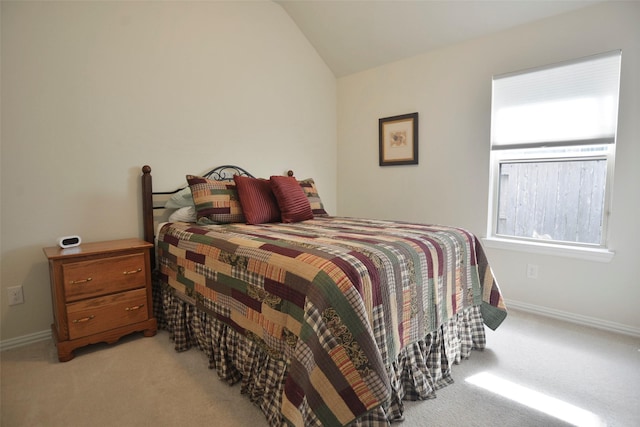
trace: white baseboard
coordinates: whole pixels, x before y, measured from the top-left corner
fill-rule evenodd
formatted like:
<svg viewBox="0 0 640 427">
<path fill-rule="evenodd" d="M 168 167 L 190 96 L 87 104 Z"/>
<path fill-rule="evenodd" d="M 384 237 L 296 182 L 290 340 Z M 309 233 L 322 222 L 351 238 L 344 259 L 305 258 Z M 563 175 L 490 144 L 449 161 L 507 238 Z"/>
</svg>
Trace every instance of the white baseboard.
<svg viewBox="0 0 640 427">
<path fill-rule="evenodd" d="M 561 320 L 567 321 L 572 323 L 608 331 L 636 337 L 640 337 L 640 328 L 630 326 L 597 318 L 590 317 L 577 314 L 544 307 L 507 299 L 505 303 L 508 309 L 510 308 L 521 311 Z"/>
<path fill-rule="evenodd" d="M 0 351 L 8 350 L 9 349 L 19 347 L 33 343 L 46 340 L 51 338 L 52 334 L 50 329 L 42 331 L 22 336 L 6 340 L 0 341 Z"/>
</svg>

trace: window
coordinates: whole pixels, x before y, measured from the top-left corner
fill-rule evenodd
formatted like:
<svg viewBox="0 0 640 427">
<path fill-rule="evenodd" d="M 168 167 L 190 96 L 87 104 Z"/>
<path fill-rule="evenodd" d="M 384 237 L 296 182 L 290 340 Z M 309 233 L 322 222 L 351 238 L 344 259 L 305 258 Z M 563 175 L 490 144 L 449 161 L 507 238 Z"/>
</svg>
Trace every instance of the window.
<svg viewBox="0 0 640 427">
<path fill-rule="evenodd" d="M 559 246 L 570 248 L 607 249 L 607 225 L 610 205 L 617 122 L 621 51 L 614 51 L 581 59 L 494 77 L 492 91 L 491 153 L 491 180 L 488 233 L 490 239 L 547 246 Z"/>
</svg>

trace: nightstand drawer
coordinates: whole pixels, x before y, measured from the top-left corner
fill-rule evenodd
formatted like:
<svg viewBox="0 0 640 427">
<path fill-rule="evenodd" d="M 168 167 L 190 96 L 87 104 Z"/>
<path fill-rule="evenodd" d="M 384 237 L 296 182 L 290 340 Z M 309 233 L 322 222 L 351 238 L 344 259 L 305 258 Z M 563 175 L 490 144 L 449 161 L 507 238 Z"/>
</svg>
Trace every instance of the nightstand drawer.
<svg viewBox="0 0 640 427">
<path fill-rule="evenodd" d="M 147 320 L 148 316 L 146 289 L 139 289 L 72 303 L 66 305 L 69 331 L 69 339 L 75 339 L 123 326 Z"/>
<path fill-rule="evenodd" d="M 146 282 L 145 257 L 143 253 L 105 258 L 62 264 L 65 297 L 67 302 L 143 287 Z"/>
</svg>

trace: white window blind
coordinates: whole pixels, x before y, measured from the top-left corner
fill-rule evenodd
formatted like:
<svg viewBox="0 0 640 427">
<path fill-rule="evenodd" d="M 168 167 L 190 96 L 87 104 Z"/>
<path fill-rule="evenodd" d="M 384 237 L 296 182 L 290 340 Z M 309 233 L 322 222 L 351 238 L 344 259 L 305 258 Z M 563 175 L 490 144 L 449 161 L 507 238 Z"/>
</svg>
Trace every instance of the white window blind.
<svg viewBox="0 0 640 427">
<path fill-rule="evenodd" d="M 521 148 L 566 145 L 614 143 L 617 124 L 621 50 L 614 51 L 549 66 L 496 76 L 493 80 L 491 149 Z"/>
</svg>

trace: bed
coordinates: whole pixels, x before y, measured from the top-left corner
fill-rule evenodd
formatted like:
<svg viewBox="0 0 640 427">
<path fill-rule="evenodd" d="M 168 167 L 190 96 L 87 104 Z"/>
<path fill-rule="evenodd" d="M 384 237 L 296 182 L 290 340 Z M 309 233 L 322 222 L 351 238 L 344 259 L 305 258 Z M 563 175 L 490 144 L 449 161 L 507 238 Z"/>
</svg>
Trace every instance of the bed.
<svg viewBox="0 0 640 427">
<path fill-rule="evenodd" d="M 299 180 L 291 173 L 259 180 L 242 168 L 226 165 L 200 175 L 187 175 L 188 187 L 170 192 L 153 191 L 150 166 L 142 168 L 144 238 L 156 245 L 154 276 L 154 312 L 160 328 L 168 330 L 178 352 L 195 347 L 207 354 L 209 365 L 221 380 L 236 385 L 261 409 L 270 426 L 383 426 L 404 419 L 403 401 L 432 399 L 438 389 L 453 382 L 450 367 L 485 347 L 485 326 L 495 330 L 508 314 L 500 290 L 477 237 L 458 227 L 330 216 L 325 210 L 313 179 Z"/>
</svg>

